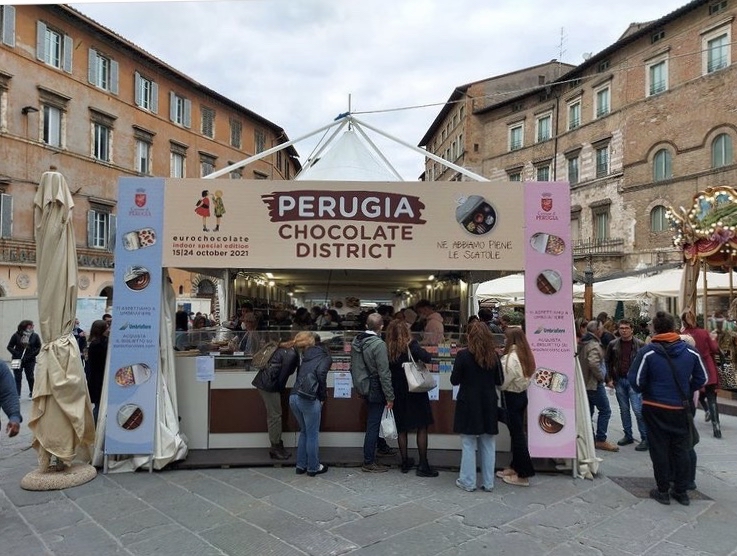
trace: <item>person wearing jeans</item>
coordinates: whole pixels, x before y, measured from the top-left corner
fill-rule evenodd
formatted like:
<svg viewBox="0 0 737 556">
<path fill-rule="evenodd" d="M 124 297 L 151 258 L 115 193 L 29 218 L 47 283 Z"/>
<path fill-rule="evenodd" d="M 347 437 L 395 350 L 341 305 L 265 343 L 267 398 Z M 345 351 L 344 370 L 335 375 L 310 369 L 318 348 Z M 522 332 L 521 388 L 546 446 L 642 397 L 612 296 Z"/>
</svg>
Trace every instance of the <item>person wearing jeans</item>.
<svg viewBox="0 0 737 556">
<path fill-rule="evenodd" d="M 319 457 L 319 433 L 321 418 L 322 402 L 316 399 L 310 400 L 303 398 L 296 394 L 291 394 L 289 400 L 290 407 L 299 425 L 300 431 L 298 441 L 296 469 L 298 473 L 303 472 L 314 473 L 321 468 Z"/>
<path fill-rule="evenodd" d="M 459 386 L 454 417 L 454 431 L 460 435 L 462 448 L 460 471 L 456 484 L 461 490 L 472 491 L 477 489 L 476 466 L 476 451 L 478 448 L 481 470 L 481 489 L 491 491 L 494 485 L 495 449 L 495 437 L 498 433 L 498 400 L 496 387 L 502 385 L 502 373 L 500 361 L 496 352 L 494 337 L 487 324 L 477 320 L 468 326 L 468 347 L 458 352 L 450 379 L 451 384 Z"/>
<path fill-rule="evenodd" d="M 617 446 L 625 446 L 634 443 L 631 412 L 634 412 L 641 441 L 634 449 L 638 451 L 648 451 L 646 427 L 642 415 L 642 396 L 632 388 L 627 378 L 630 367 L 640 349 L 645 345 L 643 341 L 635 337 L 631 321 L 622 318 L 618 324 L 619 337 L 610 342 L 606 349 L 606 364 L 609 381 L 614 386 L 624 432 L 624 436 L 617 442 Z"/>
<path fill-rule="evenodd" d="M 313 476 L 327 472 L 329 466 L 319 463 L 319 433 L 322 406 L 327 394 L 326 378 L 333 359 L 323 345 L 319 345 L 319 335 L 306 331 L 301 331 L 295 336 L 294 347 L 300 355 L 300 362 L 289 400 L 290 407 L 300 426 L 297 454 L 296 473 Z"/>
<path fill-rule="evenodd" d="M 476 490 L 477 465 L 476 450 L 478 450 L 482 484 L 482 490 L 490 491 L 493 489 L 494 479 L 496 435 L 485 434 L 479 435 L 467 435 L 461 434 L 462 454 L 459 477 L 456 483 L 461 489 L 471 492 Z"/>
<path fill-rule="evenodd" d="M 377 313 L 369 314 L 366 320 L 366 331 L 358 334 L 354 339 L 351 346 L 351 373 L 357 389 L 365 398 L 367 405 L 367 422 L 363 448 L 364 452 L 362 471 L 372 473 L 384 472 L 388 471 L 388 467 L 376 461 L 376 455 L 380 424 L 384 408 L 393 409 L 394 393 L 392 386 L 387 347 L 379 335 L 383 326 L 383 317 Z"/>
<path fill-rule="evenodd" d="M 593 320 L 586 325 L 586 330 L 578 345 L 578 357 L 588 398 L 591 419 L 593 419 L 594 409 L 598 409 L 598 415 L 595 436 L 595 445 L 597 449 L 614 452 L 619 451 L 619 447 L 612 443 L 607 441 L 607 433 L 608 425 L 611 415 L 611 410 L 604 383 L 606 367 L 604 361 L 604 352 L 599 340 L 604 328 L 598 320 Z"/>
</svg>

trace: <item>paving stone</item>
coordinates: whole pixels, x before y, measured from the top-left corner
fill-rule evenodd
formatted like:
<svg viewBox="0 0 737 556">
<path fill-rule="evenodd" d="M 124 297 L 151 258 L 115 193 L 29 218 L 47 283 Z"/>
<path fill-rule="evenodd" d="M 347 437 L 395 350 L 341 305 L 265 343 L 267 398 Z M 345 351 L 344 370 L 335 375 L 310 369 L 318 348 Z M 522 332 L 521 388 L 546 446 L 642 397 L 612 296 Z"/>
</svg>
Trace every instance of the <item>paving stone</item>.
<svg viewBox="0 0 737 556">
<path fill-rule="evenodd" d="M 546 556 L 631 556 L 632 553 L 624 546 L 619 547 L 606 545 L 595 540 L 578 538 L 559 545 L 552 549 Z M 652 553 L 648 550 L 648 556 Z"/>
<path fill-rule="evenodd" d="M 437 522 L 429 523 L 401 533 L 389 538 L 364 547 L 352 553 L 357 556 L 430 556 L 458 546 L 475 538 L 481 534 L 480 530 L 464 526 L 455 519 L 444 519 Z"/>
<path fill-rule="evenodd" d="M 716 507 L 710 503 L 708 508 L 702 513 L 697 514 L 693 519 L 689 518 L 688 524 L 676 531 L 668 537 L 668 541 L 675 543 L 694 550 L 707 550 L 710 554 L 723 555 L 733 554 L 737 546 L 737 508 Z M 689 509 L 693 506 L 697 508 L 703 507 L 707 502 L 693 502 Z"/>
<path fill-rule="evenodd" d="M 108 476 L 104 475 L 99 471 L 96 478 L 84 484 L 64 490 L 63 493 L 68 499 L 75 500 L 88 496 L 93 496 L 99 494 L 110 495 L 112 490 L 117 490 L 121 488 L 119 484 L 111 480 Z"/>
<path fill-rule="evenodd" d="M 188 531 L 181 529 L 167 533 L 132 544 L 126 547 L 131 553 L 140 556 L 222 556 L 230 553 L 222 551 L 205 540 Z M 254 555 L 259 553 L 253 552 Z"/>
<path fill-rule="evenodd" d="M 188 491 L 198 495 L 225 509 L 230 512 L 237 514 L 249 509 L 257 498 L 255 498 L 246 492 L 239 490 L 228 484 L 205 475 L 201 475 L 197 478 L 190 477 L 188 481 L 179 484 Z"/>
<path fill-rule="evenodd" d="M 608 527 L 610 518 L 615 512 L 605 505 L 586 501 L 579 497 L 573 497 L 549 506 L 520 518 L 514 522 L 514 527 L 528 532 L 536 536 L 545 536 L 562 543 L 584 531 L 591 531 L 593 527 L 603 523 Z M 504 497 L 505 504 L 508 497 Z"/>
<path fill-rule="evenodd" d="M 438 556 L 479 556 L 483 555 L 506 556 L 513 556 L 547 554 L 550 550 L 554 549 L 557 544 L 550 539 L 541 539 L 520 531 L 494 531 L 450 549 L 444 550 Z"/>
<path fill-rule="evenodd" d="M 508 506 L 499 500 L 492 499 L 464 509 L 455 513 L 461 518 L 461 523 L 467 526 L 472 527 L 487 529 L 494 527 L 499 527 L 526 515 L 525 513 L 518 509 Z"/>
<path fill-rule="evenodd" d="M 580 534 L 582 542 L 587 542 L 583 539 L 592 539 L 612 547 L 626 546 L 628 551 L 635 554 L 640 554 L 644 553 L 663 539 L 667 539 L 689 519 L 689 514 L 694 517 L 701 511 L 695 506 L 684 507 L 677 504 L 668 506 L 662 505 L 652 500 L 641 500 L 636 504 L 624 511 L 617 513 L 615 519 L 608 519 L 601 523 L 596 524 L 590 523 Z"/>
<path fill-rule="evenodd" d="M 280 492 L 269 496 L 269 502 L 276 506 L 311 522 L 330 522 L 337 518 L 337 506 L 309 494 L 297 491 L 290 492 Z"/>
<path fill-rule="evenodd" d="M 118 513 L 114 519 L 97 519 L 97 523 L 113 536 L 119 539 L 122 545 L 127 545 L 170 532 L 182 529 L 181 525 L 174 523 L 172 519 L 155 509 L 147 509 L 128 513 Z"/>
<path fill-rule="evenodd" d="M 283 482 L 275 480 L 247 469 L 237 469 L 219 470 L 204 471 L 204 473 L 229 484 L 247 493 L 256 498 L 260 498 L 286 490 L 291 490 L 292 487 Z"/>
<path fill-rule="evenodd" d="M 324 554 L 341 554 L 358 547 L 357 545 L 333 534 L 300 517 L 292 515 L 274 506 L 268 506 L 259 510 L 253 510 L 238 516 L 243 520 L 262 529 L 285 542 L 299 547 L 306 552 L 318 556 Z"/>
<path fill-rule="evenodd" d="M 245 523 L 235 523 L 210 530 L 202 534 L 203 538 L 229 556 L 254 556 L 258 555 L 281 556 L 304 556 L 305 553 L 273 536 Z"/>
<path fill-rule="evenodd" d="M 364 546 L 408 530 L 419 525 L 433 521 L 441 517 L 440 513 L 422 507 L 414 503 L 409 503 L 400 507 L 369 516 L 359 521 L 352 522 L 335 528 L 334 532 L 352 541 L 360 546 Z"/>
<path fill-rule="evenodd" d="M 73 527 L 46 533 L 41 536 L 55 556 L 79 556 L 83 554 L 98 555 L 105 555 L 130 554 L 119 543 L 96 524 L 90 522 L 86 522 Z"/>
<path fill-rule="evenodd" d="M 702 550 L 695 551 L 693 548 L 667 541 L 662 541 L 647 552 L 647 556 L 714 556 L 715 553 L 710 551 Z"/>
<path fill-rule="evenodd" d="M 44 504 L 22 507 L 18 509 L 28 523 L 32 524 L 37 533 L 41 533 L 74 526 L 89 520 L 87 516 L 77 507 L 67 500 L 60 499 L 50 501 Z"/>
<path fill-rule="evenodd" d="M 175 521 L 193 532 L 199 532 L 237 520 L 232 514 L 203 499 L 196 495 L 182 490 L 175 496 L 163 496 L 159 498 L 147 500 L 153 507 L 169 516 Z"/>
</svg>

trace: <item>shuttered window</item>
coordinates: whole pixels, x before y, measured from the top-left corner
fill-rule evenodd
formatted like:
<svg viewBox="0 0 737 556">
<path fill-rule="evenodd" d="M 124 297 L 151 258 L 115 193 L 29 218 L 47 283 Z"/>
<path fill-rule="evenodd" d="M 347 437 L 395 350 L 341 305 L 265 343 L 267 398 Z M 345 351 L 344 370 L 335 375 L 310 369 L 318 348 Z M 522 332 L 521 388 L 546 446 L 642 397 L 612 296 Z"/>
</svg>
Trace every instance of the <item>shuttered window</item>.
<svg viewBox="0 0 737 556">
<path fill-rule="evenodd" d="M 72 73 L 72 63 L 73 41 L 71 37 L 48 27 L 40 20 L 37 24 L 37 58 L 47 64 L 63 70 L 68 73 Z"/>
<path fill-rule="evenodd" d="M 118 94 L 118 63 L 112 59 L 91 48 L 88 52 L 88 81 L 95 86 L 108 91 L 114 94 Z"/>
<path fill-rule="evenodd" d="M 0 17 L 2 36 L 2 43 L 13 48 L 15 45 L 15 7 L 11 6 L 0 6 Z"/>
<path fill-rule="evenodd" d="M 5 238 L 12 238 L 13 205 L 13 199 L 11 195 L 5 194 L 0 194 L 0 237 Z"/>
</svg>

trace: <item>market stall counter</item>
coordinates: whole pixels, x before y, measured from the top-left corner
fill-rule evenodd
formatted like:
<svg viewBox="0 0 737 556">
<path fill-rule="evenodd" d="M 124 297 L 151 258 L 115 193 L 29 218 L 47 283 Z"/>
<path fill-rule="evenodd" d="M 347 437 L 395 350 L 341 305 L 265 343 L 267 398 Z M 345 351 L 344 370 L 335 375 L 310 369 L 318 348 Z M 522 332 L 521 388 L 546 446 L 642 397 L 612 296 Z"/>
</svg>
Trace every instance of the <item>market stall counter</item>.
<svg viewBox="0 0 737 556">
<path fill-rule="evenodd" d="M 177 385 L 180 402 L 180 427 L 188 438 L 190 449 L 197 450 L 225 448 L 269 447 L 265 408 L 257 389 L 251 384 L 257 372 L 251 368 L 252 355 L 236 351 L 231 353 L 229 347 L 243 341 L 243 333 L 217 331 L 218 341 L 201 344 L 198 348 L 178 352 L 176 357 Z M 323 343 L 329 347 L 333 360 L 331 371 L 328 376 L 328 397 L 323 407 L 320 442 L 325 447 L 362 447 L 366 420 L 366 405 L 353 388 L 350 372 L 350 345 L 357 332 L 351 331 L 334 332 L 319 332 Z M 461 335 L 451 333 L 444 342 L 438 345 L 425 346 L 434 356 L 429 368 L 437 379 L 438 387 L 429 393 L 434 422 L 429 429 L 431 447 L 438 449 L 459 449 L 459 440 L 453 429 L 455 391 L 449 382 L 456 352 L 461 346 Z M 295 446 L 299 428 L 289 409 L 287 392 L 295 380 L 292 376 L 282 397 L 284 440 L 286 446 Z M 262 342 L 285 340 L 291 336 L 288 332 L 259 331 Z M 508 432 L 502 424 L 497 443 L 497 451 L 510 450 Z M 208 381 L 201 371 L 202 365 L 212 363 L 214 372 Z"/>
</svg>

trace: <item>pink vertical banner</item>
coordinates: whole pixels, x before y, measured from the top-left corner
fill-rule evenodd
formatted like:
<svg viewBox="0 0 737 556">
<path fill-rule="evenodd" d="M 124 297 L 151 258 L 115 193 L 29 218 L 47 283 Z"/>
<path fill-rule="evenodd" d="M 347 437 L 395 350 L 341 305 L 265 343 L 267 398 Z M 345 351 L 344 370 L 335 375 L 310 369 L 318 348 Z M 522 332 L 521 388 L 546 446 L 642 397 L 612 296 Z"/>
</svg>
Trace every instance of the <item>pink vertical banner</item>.
<svg viewBox="0 0 737 556">
<path fill-rule="evenodd" d="M 570 229 L 570 188 L 568 183 L 556 182 L 525 182 L 524 187 L 525 225 L 525 314 L 526 334 L 536 360 L 536 370 L 528 390 L 528 437 L 530 454 L 534 457 L 570 458 L 576 457 L 575 391 L 574 385 L 575 365 L 572 271 L 573 262 Z"/>
</svg>

